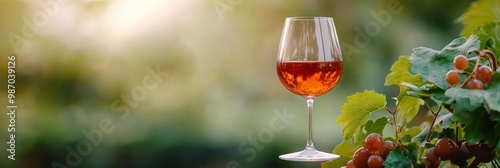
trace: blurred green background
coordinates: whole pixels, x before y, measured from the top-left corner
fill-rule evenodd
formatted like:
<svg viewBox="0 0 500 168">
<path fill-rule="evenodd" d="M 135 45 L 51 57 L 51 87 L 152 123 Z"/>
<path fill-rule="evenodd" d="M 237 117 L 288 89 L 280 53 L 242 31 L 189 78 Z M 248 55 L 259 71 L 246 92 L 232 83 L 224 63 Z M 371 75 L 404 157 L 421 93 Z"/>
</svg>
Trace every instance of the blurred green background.
<svg viewBox="0 0 500 168">
<path fill-rule="evenodd" d="M 320 150 L 331 151 L 341 140 L 341 126 L 334 124 L 347 95 L 367 89 L 374 89 L 391 97 L 398 94 L 398 88 L 383 86 L 386 74 L 398 56 L 410 54 L 413 47 L 423 46 L 439 49 L 458 36 L 463 27 L 455 22 L 472 1 L 390 0 L 342 0 L 330 1 L 308 0 L 289 1 L 281 0 L 196 0 L 179 1 L 169 0 L 80 0 L 74 1 L 58 0 L 2 0 L 0 4 L 0 66 L 1 72 L 0 107 L 7 111 L 7 55 L 16 54 L 16 102 L 18 106 L 16 118 L 16 161 L 7 160 L 8 115 L 0 115 L 0 167 L 53 167 L 56 162 L 69 167 L 182 167 L 211 168 L 235 165 L 239 167 L 320 167 L 320 163 L 299 163 L 279 160 L 278 155 L 303 149 L 306 137 L 306 105 L 304 100 L 285 89 L 276 77 L 275 62 L 284 19 L 290 16 L 328 16 L 334 19 L 344 53 L 344 73 L 339 84 L 327 94 L 318 98 L 315 104 L 314 123 L 315 146 Z M 362 30 L 372 21 L 380 25 L 379 32 L 369 37 L 365 47 L 356 46 L 356 27 Z M 401 12 L 386 18 L 388 25 L 381 25 L 371 13 L 387 10 L 390 3 L 400 3 Z M 270 132 L 270 125 L 277 117 L 277 112 L 296 116 L 287 123 L 281 123 L 284 129 Z M 100 124 L 111 121 L 111 131 L 103 132 Z M 350 52 L 347 46 L 355 46 L 358 52 Z M 256 145 L 250 141 L 256 137 Z"/>
</svg>

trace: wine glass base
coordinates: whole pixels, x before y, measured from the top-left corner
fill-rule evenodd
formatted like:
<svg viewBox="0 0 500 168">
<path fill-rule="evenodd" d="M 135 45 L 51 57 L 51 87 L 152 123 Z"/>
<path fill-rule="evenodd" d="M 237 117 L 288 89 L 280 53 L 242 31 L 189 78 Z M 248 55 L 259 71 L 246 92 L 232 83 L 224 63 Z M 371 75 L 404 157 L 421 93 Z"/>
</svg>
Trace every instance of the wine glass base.
<svg viewBox="0 0 500 168">
<path fill-rule="evenodd" d="M 314 162 L 320 162 L 334 160 L 340 158 L 340 156 L 338 155 L 333 154 L 319 151 L 312 151 L 314 152 L 308 151 L 299 151 L 301 152 L 297 152 L 286 154 L 280 155 L 279 158 L 283 160 L 292 161 Z"/>
</svg>

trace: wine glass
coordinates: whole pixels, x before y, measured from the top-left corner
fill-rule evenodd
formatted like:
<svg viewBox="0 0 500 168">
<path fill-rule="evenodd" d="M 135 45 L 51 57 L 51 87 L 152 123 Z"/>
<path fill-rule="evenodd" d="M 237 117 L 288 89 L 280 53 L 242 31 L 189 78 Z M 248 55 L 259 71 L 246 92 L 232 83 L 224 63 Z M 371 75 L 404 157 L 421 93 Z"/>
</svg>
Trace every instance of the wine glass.
<svg viewBox="0 0 500 168">
<path fill-rule="evenodd" d="M 286 19 L 282 33 L 277 61 L 277 73 L 282 84 L 290 91 L 305 98 L 308 110 L 308 132 L 306 148 L 302 151 L 279 156 L 280 159 L 292 161 L 325 161 L 337 159 L 341 156 L 316 150 L 313 144 L 312 125 L 312 119 L 313 103 L 316 97 L 326 93 L 336 86 L 342 74 L 343 68 L 342 55 L 333 20 L 331 17 L 290 17 Z"/>
</svg>

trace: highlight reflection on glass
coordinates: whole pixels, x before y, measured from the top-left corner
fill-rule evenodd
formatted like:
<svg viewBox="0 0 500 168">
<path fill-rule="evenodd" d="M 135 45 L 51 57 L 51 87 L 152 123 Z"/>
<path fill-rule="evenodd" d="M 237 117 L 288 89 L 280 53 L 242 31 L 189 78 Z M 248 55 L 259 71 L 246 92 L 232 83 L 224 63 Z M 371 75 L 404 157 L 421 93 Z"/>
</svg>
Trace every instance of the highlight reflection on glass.
<svg viewBox="0 0 500 168">
<path fill-rule="evenodd" d="M 277 70 L 278 76 L 282 84 L 290 91 L 305 98 L 308 106 L 308 132 L 306 148 L 302 151 L 281 155 L 280 158 L 284 160 L 297 161 L 326 161 L 340 158 L 337 155 L 316 150 L 313 144 L 312 127 L 312 117 L 313 103 L 315 98 L 326 93 L 336 86 L 342 74 L 343 67 L 342 56 L 334 24 L 333 19 L 329 17 L 291 17 L 286 19 L 281 38 L 280 47 L 277 62 Z"/>
</svg>

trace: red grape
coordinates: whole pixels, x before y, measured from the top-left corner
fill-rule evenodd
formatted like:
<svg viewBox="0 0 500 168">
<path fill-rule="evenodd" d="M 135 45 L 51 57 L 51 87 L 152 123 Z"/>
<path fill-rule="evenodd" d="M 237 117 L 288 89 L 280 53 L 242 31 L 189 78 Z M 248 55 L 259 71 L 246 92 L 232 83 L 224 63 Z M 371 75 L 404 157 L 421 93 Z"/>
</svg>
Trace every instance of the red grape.
<svg viewBox="0 0 500 168">
<path fill-rule="evenodd" d="M 381 146 L 379 150 L 379 154 L 384 158 L 385 158 L 389 155 L 390 151 L 390 149 L 394 148 L 395 146 L 395 144 L 391 141 L 385 141 L 382 146 Z"/>
<path fill-rule="evenodd" d="M 470 154 L 469 149 L 468 149 L 466 141 L 459 141 L 458 144 L 459 148 L 458 153 L 456 156 L 456 157 L 450 159 L 450 162 L 460 167 L 467 167 L 468 163 L 467 160 L 471 158 L 473 156 L 471 155 Z"/>
<path fill-rule="evenodd" d="M 483 90 L 483 84 L 480 80 L 474 79 L 470 81 L 469 81 L 467 85 L 467 88 L 471 90 Z"/>
<path fill-rule="evenodd" d="M 467 57 L 466 57 L 463 55 L 457 55 L 454 59 L 454 64 L 455 68 L 459 70 L 463 70 L 467 68 L 468 64 Z"/>
<path fill-rule="evenodd" d="M 469 149 L 471 148 L 468 146 L 466 141 L 462 141 L 460 144 L 459 153 L 459 155 L 463 156 L 465 159 L 469 159 L 473 157 L 473 156 L 470 151 Z"/>
<path fill-rule="evenodd" d="M 440 163 L 441 165 L 441 158 L 436 159 L 438 160 L 432 161 L 430 162 L 434 165 L 435 165 L 436 168 L 439 167 Z"/>
<path fill-rule="evenodd" d="M 483 83 L 485 84 L 490 82 L 492 78 L 492 71 L 490 67 L 488 66 L 479 66 L 477 70 L 476 71 L 475 78 L 479 80 Z"/>
<path fill-rule="evenodd" d="M 490 147 L 489 148 L 486 144 L 485 145 L 483 140 L 481 140 L 473 146 L 473 150 L 471 151 L 475 157 L 479 161 L 485 163 L 489 162 L 495 157 L 494 148 Z"/>
<path fill-rule="evenodd" d="M 383 144 L 384 143 L 382 138 L 379 134 L 375 133 L 371 133 L 366 137 L 364 142 L 364 146 L 368 151 L 372 153 L 376 153 L 378 152 L 380 148 Z"/>
<path fill-rule="evenodd" d="M 371 155 L 368 159 L 367 163 L 369 168 L 382 168 L 384 163 L 384 162 L 383 158 L 379 155 Z"/>
<path fill-rule="evenodd" d="M 429 168 L 431 167 L 431 161 L 425 156 L 420 159 L 422 163 L 426 165 L 426 167 L 430 167 Z"/>
<path fill-rule="evenodd" d="M 371 155 L 371 153 L 363 147 L 361 147 L 355 152 L 352 161 L 353 159 L 353 163 L 354 167 L 357 167 L 364 168 L 368 167 L 367 163 L 368 159 Z"/>
<path fill-rule="evenodd" d="M 460 81 L 460 76 L 458 71 L 456 70 L 450 70 L 446 75 L 446 82 L 447 80 L 448 84 L 453 85 L 458 84 Z"/>
<path fill-rule="evenodd" d="M 421 160 L 421 162 L 425 164 L 427 168 L 438 168 L 441 162 L 441 159 L 439 158 L 436 160 L 431 160 L 427 157 L 422 157 Z"/>
<path fill-rule="evenodd" d="M 435 148 L 435 153 L 444 161 L 449 160 L 455 157 L 457 157 L 456 156 L 458 152 L 458 145 L 450 139 L 448 138 L 443 138 L 437 141 Z"/>
<path fill-rule="evenodd" d="M 353 165 L 353 160 L 352 159 L 348 161 L 346 165 L 346 168 L 355 168 L 354 163 Z"/>
<path fill-rule="evenodd" d="M 438 159 L 440 157 L 438 156 L 437 155 L 435 151 L 435 147 L 432 147 L 428 149 L 426 155 L 428 159 L 434 161 Z"/>
</svg>

